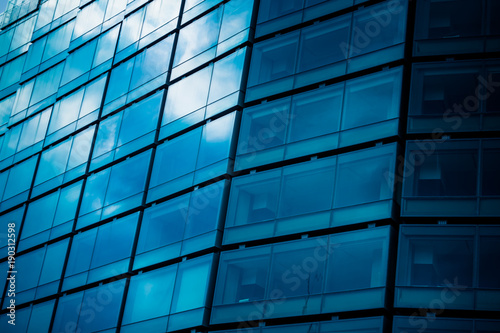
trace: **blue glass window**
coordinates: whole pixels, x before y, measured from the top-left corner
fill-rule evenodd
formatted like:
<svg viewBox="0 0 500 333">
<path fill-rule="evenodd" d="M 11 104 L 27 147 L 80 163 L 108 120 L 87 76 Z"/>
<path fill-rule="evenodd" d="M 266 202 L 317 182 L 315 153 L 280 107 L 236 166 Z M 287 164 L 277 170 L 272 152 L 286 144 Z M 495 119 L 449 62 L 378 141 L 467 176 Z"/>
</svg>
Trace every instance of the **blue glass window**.
<svg viewBox="0 0 500 333">
<path fill-rule="evenodd" d="M 164 91 L 161 91 L 143 100 L 112 116 L 105 119 L 100 122 L 91 164 L 91 170 L 106 164 L 114 160 L 127 155 L 138 149 L 143 147 L 153 142 L 155 135 L 155 130 L 157 126 L 161 103 Z"/>
<path fill-rule="evenodd" d="M 87 125 L 97 119 L 106 81 L 106 76 L 102 76 L 96 80 L 89 83 L 71 94 L 64 97 L 55 104 L 50 121 L 45 146 Z"/>
<path fill-rule="evenodd" d="M 3 18 L 2 27 L 7 26 L 7 25 L 32 12 L 37 9 L 38 3 L 34 2 L 13 1 L 6 3 L 2 4 L 2 10 L 6 10 L 4 11 L 9 13 Z"/>
<path fill-rule="evenodd" d="M 406 2 L 400 1 L 396 3 L 387 2 L 362 9 L 354 13 L 353 20 L 353 26 L 349 51 L 351 57 L 383 49 L 404 42 L 406 27 Z"/>
<path fill-rule="evenodd" d="M 52 108 L 48 108 L 23 122 L 12 127 L 4 136 L 0 137 L 0 166 L 4 167 L 16 162 L 41 150 L 47 129 L 52 110 Z"/>
<path fill-rule="evenodd" d="M 500 238 L 500 228 L 496 226 L 413 225 L 403 225 L 400 231 L 396 284 L 395 306 L 400 307 L 441 307 L 440 303 L 432 300 L 440 299 L 448 309 L 479 310 L 496 310 L 500 309 L 498 285 L 499 270 L 494 268 L 485 271 L 486 265 L 490 264 L 500 256 L 498 245 Z"/>
<path fill-rule="evenodd" d="M 164 138 L 215 115 L 239 103 L 243 67 L 246 51 L 246 47 L 218 61 L 175 83 L 169 87 L 163 115 L 160 133 L 160 138 Z"/>
<path fill-rule="evenodd" d="M 347 81 L 343 83 L 332 85 L 270 102 L 262 103 L 244 110 L 236 161 L 235 169 L 240 170 L 315 153 L 356 144 L 398 134 L 398 122 L 401 94 L 402 67 L 398 67 Z"/>
<path fill-rule="evenodd" d="M 212 267 L 213 255 L 209 255 L 188 260 L 180 263 L 149 272 L 137 275 L 131 278 L 124 315 L 122 331 L 128 333 L 140 330 L 155 331 L 174 331 L 204 324 L 205 307 L 207 302 L 208 283 Z"/>
<path fill-rule="evenodd" d="M 255 173 L 233 178 L 224 233 L 224 243 L 233 243 L 307 231 L 392 217 L 394 178 L 396 159 L 396 144 L 382 146 L 343 154 L 337 156 L 318 159 L 273 170 Z"/>
<path fill-rule="evenodd" d="M 47 241 L 59 237 L 72 231 L 73 224 L 80 195 L 82 185 L 81 181 L 66 187 L 58 190 L 29 204 L 24 222 L 18 250 L 22 250 Z"/>
<path fill-rule="evenodd" d="M 172 74 L 172 78 L 176 78 L 188 71 L 202 64 L 240 44 L 248 39 L 248 35 L 253 3 L 245 0 L 232 0 L 185 27 L 181 29 L 174 59 Z M 206 36 L 202 39 L 197 38 L 194 43 L 192 39 L 201 34 Z"/>
<path fill-rule="evenodd" d="M 181 0 L 154 0 L 125 18 L 123 21 L 117 49 L 117 53 L 124 51 L 124 55 L 117 55 L 121 58 L 134 52 L 150 43 L 159 37 L 164 36 L 176 27 L 180 8 Z"/>
<path fill-rule="evenodd" d="M 334 201 L 334 206 L 336 208 L 386 200 L 393 198 L 393 183 L 387 175 L 394 175 L 395 169 L 395 158 L 394 151 L 391 146 L 386 146 L 385 149 L 376 149 L 369 151 L 355 152 L 339 156 Z"/>
<path fill-rule="evenodd" d="M 406 161 L 410 161 L 412 168 L 405 168 L 405 177 L 403 183 L 403 197 L 402 214 L 406 215 L 455 216 L 489 216 L 498 214 L 498 191 L 489 187 L 497 183 L 498 177 L 488 170 L 497 166 L 498 158 L 495 153 L 498 149 L 500 142 L 494 140 L 456 140 L 434 141 L 411 141 L 407 144 Z M 492 163 L 485 165 L 482 170 L 479 163 Z M 480 176 L 480 170 L 484 172 Z"/>
<path fill-rule="evenodd" d="M 96 222 L 102 219 L 124 212 L 141 204 L 151 152 L 150 150 L 130 158 L 122 162 L 92 175 L 87 178 L 78 220 L 77 224 L 77 228 L 81 228 Z"/>
<path fill-rule="evenodd" d="M 0 67 L 0 91 L 6 88 L 19 82 L 21 76 L 22 68 L 25 62 L 26 56 L 22 56 L 18 57 L 11 61 L 1 66 Z"/>
<path fill-rule="evenodd" d="M 248 82 L 249 87 L 283 78 L 294 74 L 296 65 L 296 60 L 299 41 L 298 42 L 299 32 L 294 32 L 270 40 L 255 44 L 253 50 L 250 70 Z"/>
<path fill-rule="evenodd" d="M 152 173 L 148 201 L 153 201 L 167 195 L 189 187 L 193 185 L 226 173 L 231 152 L 231 145 L 233 141 L 233 130 L 237 113 L 232 113 L 193 130 L 183 135 L 168 141 L 157 147 Z"/>
<path fill-rule="evenodd" d="M 42 153 L 36 176 L 32 195 L 35 196 L 78 177 L 84 174 L 89 156 L 92 141 L 94 133 L 94 126 L 85 130 L 45 151 Z"/>
<path fill-rule="evenodd" d="M 220 3 L 224 1 L 220 0 L 185 0 L 183 17 L 182 22 L 183 24 L 191 20 L 195 17 L 218 5 Z"/>
<path fill-rule="evenodd" d="M 34 156 L 29 159 L 22 162 L 0 173 L 0 212 L 24 201 L 28 198 L 28 194 L 35 171 L 38 156 Z"/>
<path fill-rule="evenodd" d="M 397 118 L 399 114 L 401 96 L 402 76 L 402 68 L 400 67 L 395 69 L 383 71 L 378 73 L 347 81 L 345 91 L 344 107 L 342 121 L 342 129 L 345 130 L 378 123 L 391 119 Z M 372 126 L 374 130 L 379 132 L 383 129 Z M 369 130 L 366 127 L 364 131 Z M 395 132 L 389 134 L 395 134 Z"/>
<path fill-rule="evenodd" d="M 124 273 L 128 271 L 129 263 L 139 215 L 139 213 L 135 213 L 130 215 L 78 234 L 74 236 L 69 257 L 64 279 L 63 288 L 65 290 L 69 289 Z"/>
<path fill-rule="evenodd" d="M 484 33 L 495 26 L 486 17 L 491 9 L 483 3 L 478 3 L 477 1 L 465 0 L 442 1 L 428 0 L 420 2 L 417 6 L 417 12 L 415 26 L 415 42 L 414 54 L 424 55 L 435 54 L 476 52 L 483 52 L 483 43 L 478 37 L 486 34 Z"/>
<path fill-rule="evenodd" d="M 132 277 L 128 291 L 122 327 L 122 332 L 133 332 L 139 329 L 146 329 L 149 331 L 156 331 L 165 330 L 168 322 L 168 317 L 164 318 L 169 314 L 171 304 L 177 268 L 177 265 L 172 265 Z"/>
<path fill-rule="evenodd" d="M 220 224 L 221 212 L 221 207 L 227 183 L 222 181 L 160 204 L 151 207 L 145 210 L 141 226 L 134 264 L 134 268 L 141 268 L 152 264 L 192 253 L 215 245 L 217 233 Z"/>
<path fill-rule="evenodd" d="M 78 13 L 72 40 L 74 40 L 88 33 L 91 35 L 99 33 L 99 28 L 98 31 L 92 30 L 104 22 L 126 9 L 126 1 L 106 0 L 95 0 L 88 5 L 82 8 Z"/>
<path fill-rule="evenodd" d="M 69 238 L 65 240 L 55 243 L 17 257 L 15 261 L 17 270 L 24 273 L 16 275 L 16 304 L 20 304 L 57 293 L 68 246 Z M 10 301 L 6 297 L 5 302 Z M 4 303 L 4 306 L 8 305 Z"/>
<path fill-rule="evenodd" d="M 21 120 L 39 110 L 44 108 L 55 101 L 55 95 L 58 89 L 63 67 L 62 63 L 57 65 L 37 76 L 37 77 L 26 82 L 21 85 L 17 92 L 16 99 L 12 113 L 13 120 L 16 121 Z"/>
<path fill-rule="evenodd" d="M 31 39 L 36 19 L 36 15 L 31 15 L 17 23 L 11 28 L 0 34 L 0 57 L 5 55 L 17 49 L 24 51 L 28 49 L 27 43 L 31 42 Z"/>
<path fill-rule="evenodd" d="M 336 20 L 331 20 L 321 25 L 304 28 L 301 32 L 301 37 L 299 53 L 298 73 L 346 59 L 345 51 L 338 45 L 337 41 L 341 42 L 348 40 L 350 24 L 350 19 L 343 17 Z"/>
<path fill-rule="evenodd" d="M 262 0 L 259 6 L 259 14 L 257 20 L 256 33 L 256 37 L 260 37 L 264 35 L 268 35 L 303 22 L 310 21 L 325 15 L 336 12 L 351 6 L 355 3 L 361 1 L 345 0 L 330 1 L 326 0 Z"/>
<path fill-rule="evenodd" d="M 212 309 L 211 324 L 218 324 L 240 320 L 248 315 L 248 311 L 252 311 L 252 320 L 295 316 L 383 307 L 384 303 L 389 243 L 391 232 L 391 227 L 381 227 L 372 229 L 341 233 L 325 237 L 304 239 L 273 245 L 268 245 L 223 252 L 221 255 Z M 273 311 L 267 311 L 266 307 L 259 309 L 255 307 L 255 301 L 276 302 Z M 352 260 L 356 260 L 356 265 L 352 265 Z M 349 274 L 342 274 L 345 269 Z M 358 300 L 354 295 L 361 296 Z"/>
<path fill-rule="evenodd" d="M 0 134 L 2 134 L 6 131 L 8 130 L 7 127 L 9 120 L 13 107 L 16 96 L 15 94 L 10 96 L 9 96 L 1 100 L 0 101 Z"/>
<path fill-rule="evenodd" d="M 500 63 L 492 61 L 456 61 L 445 66 L 440 62 L 413 65 L 411 98 L 409 113 L 408 132 L 418 133 L 432 132 L 436 127 L 448 132 L 454 132 L 488 130 L 492 130 L 498 126 L 499 99 L 492 92 L 488 82 L 495 81 L 498 77 Z"/>
<path fill-rule="evenodd" d="M 95 50 L 97 44 L 97 40 L 93 40 L 73 52 L 67 57 L 61 81 L 61 86 L 65 85 L 71 81 L 76 79 L 91 69 Z"/>
<path fill-rule="evenodd" d="M 24 65 L 24 72 L 25 72 L 41 64 L 68 49 L 76 20 L 73 20 L 52 31 L 46 36 L 36 40 L 32 45 L 31 43 L 27 58 L 28 59 Z"/>
<path fill-rule="evenodd" d="M 360 9 L 353 14 L 345 14 L 296 31 L 277 36 L 255 44 L 251 61 L 246 101 L 251 101 L 259 99 L 295 88 L 305 86 L 357 71 L 383 63 L 402 58 L 403 52 L 404 33 L 406 24 L 406 2 L 399 2 L 395 5 L 387 2 L 380 4 Z M 273 6 L 284 6 L 293 11 L 293 1 L 286 2 L 273 2 Z M 301 20 L 301 13 L 299 12 L 297 19 Z M 322 70 L 314 70 L 320 66 Z"/>
<path fill-rule="evenodd" d="M 36 23 L 35 27 L 35 31 L 40 31 L 47 30 L 50 28 L 49 24 L 68 13 L 75 9 L 79 6 L 80 2 L 77 0 L 68 0 L 64 1 L 52 0 L 48 0 L 39 4 L 39 9 Z"/>
<path fill-rule="evenodd" d="M 107 104 L 114 101 L 109 107 L 104 109 L 104 115 L 120 106 L 158 87 L 166 82 L 166 75 L 169 63 L 174 35 L 172 35 L 161 41 L 146 49 L 133 58 L 124 62 L 112 70 L 108 86 L 105 102 Z"/>
<path fill-rule="evenodd" d="M 75 332 L 79 330 L 83 332 L 95 332 L 115 328 L 117 324 L 120 309 L 122 301 L 125 284 L 123 279 L 73 294 L 62 296 L 59 300 L 53 325 L 52 331 L 57 332 L 61 332 L 68 331 Z"/>
</svg>

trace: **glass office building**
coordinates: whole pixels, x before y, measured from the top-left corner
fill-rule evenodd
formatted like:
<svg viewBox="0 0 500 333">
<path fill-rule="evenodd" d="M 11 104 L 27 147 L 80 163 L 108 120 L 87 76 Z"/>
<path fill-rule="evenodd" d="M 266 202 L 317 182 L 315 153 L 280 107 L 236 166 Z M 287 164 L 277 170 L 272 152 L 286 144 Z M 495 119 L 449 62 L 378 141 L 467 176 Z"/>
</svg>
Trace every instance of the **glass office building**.
<svg viewBox="0 0 500 333">
<path fill-rule="evenodd" d="M 37 333 L 144 332 L 318 333 L 322 332 L 381 333 L 487 333 L 500 332 L 500 32 L 499 0 L 9 0 L 0 22 L 0 331 Z"/>
</svg>

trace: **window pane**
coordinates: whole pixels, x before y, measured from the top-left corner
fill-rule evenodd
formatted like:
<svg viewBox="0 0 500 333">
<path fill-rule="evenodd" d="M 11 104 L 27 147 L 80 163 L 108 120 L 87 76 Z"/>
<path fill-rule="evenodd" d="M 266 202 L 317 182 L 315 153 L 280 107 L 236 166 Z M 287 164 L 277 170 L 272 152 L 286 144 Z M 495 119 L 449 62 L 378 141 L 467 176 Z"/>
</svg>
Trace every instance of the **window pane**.
<svg viewBox="0 0 500 333">
<path fill-rule="evenodd" d="M 228 215 L 228 225 L 241 225 L 274 219 L 276 215 L 278 199 L 280 187 L 280 171 L 265 172 L 260 174 L 234 178 L 231 190 L 231 197 L 229 202 Z"/>
<path fill-rule="evenodd" d="M 74 33 L 72 38 L 73 40 L 81 36 L 95 27 L 102 23 L 103 20 L 107 2 L 107 0 L 96 0 L 91 3 L 87 6 L 83 7 L 77 16 Z"/>
<path fill-rule="evenodd" d="M 353 29 L 351 35 L 350 57 L 360 54 L 363 54 L 398 44 L 404 42 L 406 27 L 406 3 L 398 3 L 398 6 L 389 5 L 389 3 L 382 3 L 358 11 L 354 13 L 353 24 Z"/>
<path fill-rule="evenodd" d="M 93 40 L 82 47 L 73 52 L 67 57 L 65 65 L 61 82 L 61 85 L 64 85 L 69 82 L 77 78 L 90 70 L 91 68 L 95 50 L 97 44 L 97 40 Z"/>
<path fill-rule="evenodd" d="M 292 109 L 290 119 L 290 128 L 288 136 L 288 142 L 294 142 L 335 132 L 339 130 L 340 124 L 339 125 L 342 105 L 342 95 L 343 91 L 342 86 L 337 85 L 322 89 L 294 96 L 292 103 Z"/>
<path fill-rule="evenodd" d="M 172 298 L 176 273 L 177 265 L 172 265 L 146 273 L 137 275 L 131 278 L 124 312 L 123 321 L 124 325 L 163 316 L 170 314 L 170 306 Z"/>
<path fill-rule="evenodd" d="M 141 37 L 145 36 L 177 17 L 179 13 L 180 6 L 181 0 L 155 0 L 146 6 L 146 13 L 142 31 L 141 33 Z"/>
<path fill-rule="evenodd" d="M 114 54 L 116 44 L 118 37 L 119 29 L 119 25 L 114 28 L 109 30 L 98 38 L 97 43 L 96 49 L 93 61 L 93 67 L 97 66 L 112 58 Z"/>
<path fill-rule="evenodd" d="M 173 199 L 161 204 L 152 207 L 145 210 L 141 226 L 140 234 L 136 252 L 141 253 L 165 246 L 182 240 L 183 238 L 185 223 L 189 205 L 189 195 L 185 195 L 178 198 Z M 160 257 L 157 261 L 161 261 Z"/>
<path fill-rule="evenodd" d="M 95 332 L 116 327 L 122 301 L 125 284 L 124 279 L 97 287 L 85 291 L 83 299 L 81 304 L 77 330 L 81 330 L 83 332 Z M 96 300 L 101 303 L 100 307 L 103 311 L 96 311 L 93 306 Z M 88 320 L 90 310 L 91 311 L 96 314 L 93 320 Z"/>
<path fill-rule="evenodd" d="M 107 89 L 105 103 L 107 103 L 127 93 L 129 88 L 130 82 L 131 77 L 134 64 L 134 57 L 133 59 L 128 60 L 116 67 L 112 70 Z"/>
<path fill-rule="evenodd" d="M 233 134 L 233 130 L 236 114 L 237 113 L 232 113 L 216 120 L 208 123 L 204 126 L 202 135 L 200 145 L 197 163 L 197 168 L 201 168 L 224 159 L 229 158 L 230 151 Z"/>
<path fill-rule="evenodd" d="M 348 39 L 350 24 L 350 17 L 340 17 L 340 18 L 325 22 L 302 30 L 301 39 L 301 43 L 299 59 L 299 71 L 305 71 L 325 65 L 346 59 L 346 55 L 341 47 L 338 46 L 343 43 L 347 43 Z"/>
<path fill-rule="evenodd" d="M 29 189 L 35 171 L 36 163 L 38 156 L 33 156 L 33 157 L 21 163 L 16 165 L 10 169 L 4 171 L 0 174 L 0 193 L 2 193 L 2 182 L 1 180 L 5 176 L 3 196 L 2 200 L 6 200 L 15 196 Z"/>
<path fill-rule="evenodd" d="M 205 106 L 207 101 L 213 66 L 209 66 L 175 83 L 168 88 L 167 95 L 162 122 L 162 125 L 167 124 Z"/>
<path fill-rule="evenodd" d="M 143 191 L 145 184 L 147 172 L 146 171 L 149 164 L 149 153 L 147 152 L 129 159 L 112 167 L 109 182 L 108 188 L 104 205 L 111 204 Z"/>
<path fill-rule="evenodd" d="M 155 156 L 155 160 L 151 177 L 151 183 L 150 188 L 163 183 L 167 182 L 185 174 L 194 171 L 196 162 L 196 154 L 193 152 L 197 152 L 202 129 L 199 128 L 158 146 L 157 151 Z"/>
<path fill-rule="evenodd" d="M 184 237 L 185 239 L 206 233 L 210 231 L 214 230 L 218 227 L 219 215 L 222 203 L 225 183 L 223 182 L 218 182 L 218 183 L 204 187 L 196 191 L 192 192 L 189 204 L 189 210 L 186 224 L 186 228 Z"/>
<path fill-rule="evenodd" d="M 46 43 L 42 61 L 45 61 L 65 50 L 69 47 L 70 42 L 75 22 L 74 19 L 68 23 L 48 34 L 47 43 Z"/>
<path fill-rule="evenodd" d="M 466 0 L 455 0 L 453 1 L 428 1 L 420 3 L 419 2 L 417 20 L 416 39 L 425 39 L 470 36 L 476 36 L 481 34 L 482 6 L 481 2 Z"/>
<path fill-rule="evenodd" d="M 99 227 L 90 267 L 91 269 L 106 265 L 131 256 L 132 247 L 134 239 L 139 214 L 135 213 Z M 107 275 L 116 275 L 118 272 L 113 271 Z"/>
<path fill-rule="evenodd" d="M 482 183 L 482 195 L 500 195 L 500 175 L 498 171 L 500 168 L 500 149 L 491 149 L 484 149 L 482 157 L 482 177 L 481 175 Z"/>
<path fill-rule="evenodd" d="M 63 67 L 63 64 L 61 63 L 36 77 L 35 82 L 33 89 L 33 93 L 29 105 L 33 105 L 43 100 L 51 95 L 56 93 L 58 89 Z"/>
<path fill-rule="evenodd" d="M 258 18 L 258 23 L 263 22 L 286 15 L 295 11 L 302 9 L 303 5 L 303 0 L 263 0 L 260 5 L 259 15 Z"/>
<path fill-rule="evenodd" d="M 130 90 L 134 89 L 156 77 L 164 73 L 168 70 L 173 40 L 173 35 L 147 49 L 135 57 L 135 61 L 133 73 L 131 80 Z"/>
<path fill-rule="evenodd" d="M 333 252 L 329 255 L 328 264 L 328 281 L 326 291 L 333 292 L 380 287 L 385 285 L 386 271 L 387 264 L 384 253 L 389 241 L 385 238 L 380 238 L 361 236 L 362 239 L 350 239 L 344 240 L 342 236 L 331 236 L 331 245 Z M 370 231 L 357 232 L 358 235 L 366 234 Z M 353 233 L 349 235 L 357 235 Z"/>
<path fill-rule="evenodd" d="M 481 236 L 479 239 L 479 270 L 478 287 L 483 288 L 500 288 L 500 266 L 496 265 L 500 260 L 500 237 L 495 237 Z"/>
<path fill-rule="evenodd" d="M 241 81 L 246 49 L 241 49 L 219 61 L 214 64 L 213 74 L 210 87 L 210 93 L 208 103 L 214 102 L 236 91 L 240 90 Z"/>
<path fill-rule="evenodd" d="M 78 182 L 51 194 L 41 198 L 31 203 L 28 208 L 23 227 L 20 246 L 26 248 L 49 240 L 71 231 L 81 190 L 82 182 Z"/>
<path fill-rule="evenodd" d="M 78 128 L 76 121 L 83 118 L 100 107 L 102 97 L 106 81 L 106 76 L 102 76 L 102 77 L 71 94 L 66 96 L 55 104 L 49 128 L 48 133 L 51 134 L 67 126 L 68 126 L 68 130 L 73 130 Z M 69 126 L 67 125 L 73 124 L 73 126 Z"/>
<path fill-rule="evenodd" d="M 392 197 L 393 185 L 387 175 L 393 174 L 395 160 L 394 151 L 395 145 L 361 151 L 339 156 L 339 164 L 335 191 L 334 204 L 335 208 L 371 202 L 388 199 Z"/>
<path fill-rule="evenodd" d="M 329 159 L 313 163 L 291 166 L 284 169 L 283 174 L 283 178 L 282 191 L 280 199 L 279 217 L 284 217 L 314 212 L 324 210 L 330 210 L 332 203 L 334 176 L 335 168 L 334 170 L 335 159 Z"/>
<path fill-rule="evenodd" d="M 410 113 L 418 115 L 446 115 L 447 118 L 457 114 L 462 117 L 458 112 L 456 105 L 462 103 L 466 97 L 473 94 L 478 85 L 477 77 L 481 74 L 479 66 L 461 64 L 456 66 L 443 68 L 442 63 L 422 66 L 414 66 L 412 92 L 411 96 L 412 102 Z"/>
<path fill-rule="evenodd" d="M 49 149 L 42 153 L 41 159 L 38 169 L 35 185 L 38 185 L 75 168 L 87 162 L 94 131 L 94 127 L 93 126 L 88 129 Z M 81 169 L 73 178 L 80 174 L 83 174 L 85 170 Z M 64 180 L 60 179 L 56 185 L 62 184 Z"/>
<path fill-rule="evenodd" d="M 344 110 L 342 120 L 343 123 L 342 128 L 347 129 L 365 125 L 372 124 L 397 117 L 399 113 L 401 90 L 402 69 L 399 68 L 385 72 L 377 73 L 356 79 L 347 81 L 346 88 Z"/>
<path fill-rule="evenodd" d="M 422 163 L 415 166 L 415 174 L 413 182 L 413 196 L 473 196 L 477 194 L 477 176 L 478 154 L 478 150 L 464 149 L 447 150 L 443 149 L 433 153 L 432 155 L 426 156 L 424 152 L 412 152 Z M 410 189 L 411 185 L 408 184 L 406 194 Z M 460 168 L 455 167 L 460 164 Z"/>
<path fill-rule="evenodd" d="M 129 46 L 138 40 L 140 35 L 141 30 L 141 26 L 144 18 L 145 9 L 144 7 L 139 10 L 135 12 L 123 20 L 120 36 L 118 43 L 117 51 L 123 50 L 125 48 Z"/>
<path fill-rule="evenodd" d="M 315 241 L 301 241 L 275 246 L 274 251 L 270 275 L 270 284 L 269 291 L 277 290 L 281 291 L 279 298 L 319 294 L 322 292 L 324 277 L 325 279 L 325 270 L 324 263 L 314 259 L 318 256 L 314 254 L 315 249 L 319 244 Z M 303 269 L 307 264 L 307 270 Z M 271 299 L 274 295 L 268 295 Z"/>
<path fill-rule="evenodd" d="M 214 304 L 230 304 L 254 301 L 264 299 L 266 290 L 267 274 L 269 268 L 270 256 L 268 255 L 260 256 L 252 255 L 250 251 L 246 251 L 238 255 L 239 259 L 226 259 L 227 253 L 222 255 L 217 286 L 217 294 L 219 301 L 214 301 Z M 232 252 L 233 257 L 236 257 L 236 252 Z"/>
<path fill-rule="evenodd" d="M 174 66 L 175 66 L 188 60 L 206 50 L 217 45 L 218 36 L 222 17 L 222 6 L 206 15 L 180 30 L 178 44 L 174 60 Z M 203 35 L 203 39 L 199 37 Z"/>
<path fill-rule="evenodd" d="M 251 153 L 257 151 L 282 145 L 285 143 L 286 127 L 288 122 L 290 103 L 290 98 L 287 98 L 259 105 L 245 109 L 243 113 L 242 122 L 240 133 L 240 141 L 238 145 L 238 153 Z"/>
<path fill-rule="evenodd" d="M 458 283 L 458 285 L 471 287 L 473 276 L 473 239 L 455 240 L 441 238 L 439 239 L 410 239 L 409 244 L 411 265 L 407 284 L 414 286 L 444 286 L 448 283 Z"/>
<path fill-rule="evenodd" d="M 248 87 L 282 78 L 294 74 L 297 50 L 298 46 L 298 33 L 292 33 L 286 35 L 280 36 L 254 45 L 250 69 Z"/>
<path fill-rule="evenodd" d="M 187 261 L 181 262 L 178 269 L 174 294 L 173 299 L 171 312 L 176 313 L 190 310 L 202 307 L 206 305 L 206 298 L 211 268 L 212 256 L 210 255 Z"/>
</svg>

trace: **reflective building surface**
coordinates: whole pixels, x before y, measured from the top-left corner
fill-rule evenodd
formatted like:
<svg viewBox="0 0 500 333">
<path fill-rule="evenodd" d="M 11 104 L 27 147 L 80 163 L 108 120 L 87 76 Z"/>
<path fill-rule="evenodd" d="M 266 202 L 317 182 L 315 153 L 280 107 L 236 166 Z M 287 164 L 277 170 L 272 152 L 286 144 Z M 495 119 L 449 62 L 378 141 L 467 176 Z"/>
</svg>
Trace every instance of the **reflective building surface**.
<svg viewBox="0 0 500 333">
<path fill-rule="evenodd" d="M 328 333 L 487 333 L 500 332 L 500 23 L 500 0 L 9 0 L 0 22 L 0 331 L 39 333 L 135 332 Z"/>
</svg>

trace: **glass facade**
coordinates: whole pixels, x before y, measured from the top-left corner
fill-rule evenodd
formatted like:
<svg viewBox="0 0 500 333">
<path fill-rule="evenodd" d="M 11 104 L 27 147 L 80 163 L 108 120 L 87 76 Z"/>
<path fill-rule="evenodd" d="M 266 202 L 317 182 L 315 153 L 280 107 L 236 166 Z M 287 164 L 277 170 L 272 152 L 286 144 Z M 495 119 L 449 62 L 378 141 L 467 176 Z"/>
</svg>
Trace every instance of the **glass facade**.
<svg viewBox="0 0 500 333">
<path fill-rule="evenodd" d="M 8 0 L 0 17 L 0 332 L 56 332 L 327 333 L 452 332 L 489 333 L 500 332 L 500 135 L 500 26 L 495 18 L 500 8 L 497 0 Z"/>
</svg>

